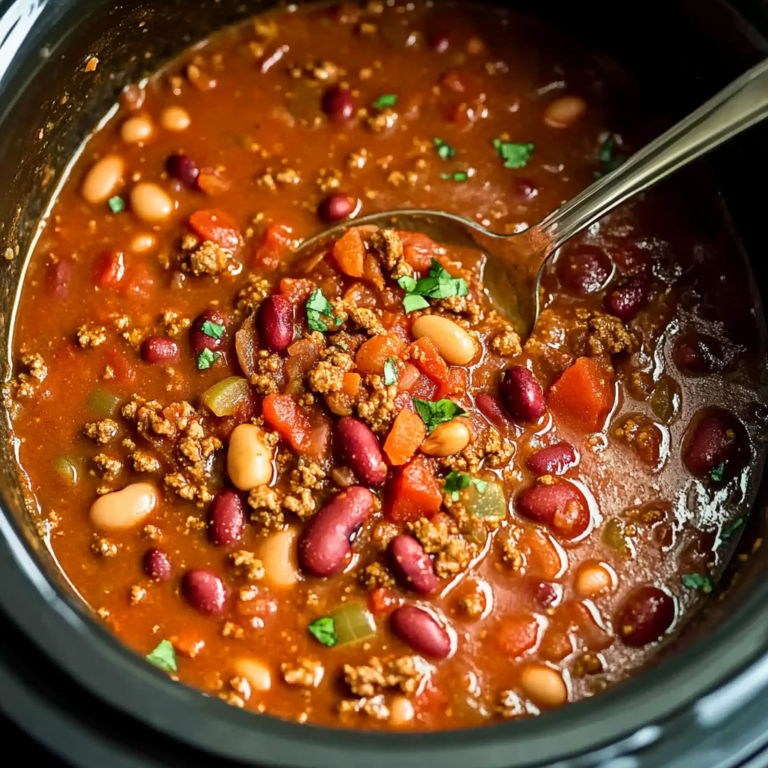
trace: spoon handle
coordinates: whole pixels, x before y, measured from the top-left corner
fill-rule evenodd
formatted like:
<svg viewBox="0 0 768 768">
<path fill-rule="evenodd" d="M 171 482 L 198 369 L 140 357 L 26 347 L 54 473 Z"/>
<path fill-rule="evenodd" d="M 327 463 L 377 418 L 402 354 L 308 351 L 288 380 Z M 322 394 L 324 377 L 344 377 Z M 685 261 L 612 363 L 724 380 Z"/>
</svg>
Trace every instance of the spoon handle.
<svg viewBox="0 0 768 768">
<path fill-rule="evenodd" d="M 737 79 L 690 115 L 632 156 L 618 168 L 597 181 L 543 220 L 535 228 L 537 241 L 544 245 L 547 256 L 573 236 L 631 197 L 655 184 L 768 116 L 768 58 Z"/>
</svg>

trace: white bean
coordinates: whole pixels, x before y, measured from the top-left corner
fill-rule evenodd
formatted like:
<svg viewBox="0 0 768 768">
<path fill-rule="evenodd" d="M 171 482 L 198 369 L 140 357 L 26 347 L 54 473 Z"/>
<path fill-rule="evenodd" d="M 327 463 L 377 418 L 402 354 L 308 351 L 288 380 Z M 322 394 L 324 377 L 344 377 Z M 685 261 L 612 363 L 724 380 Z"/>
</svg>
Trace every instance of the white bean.
<svg viewBox="0 0 768 768">
<path fill-rule="evenodd" d="M 158 504 L 158 494 L 153 484 L 140 482 L 129 485 L 120 490 L 103 495 L 96 499 L 90 509 L 90 518 L 96 528 L 107 531 L 120 531 L 132 529 L 143 523 L 152 513 Z"/>
<path fill-rule="evenodd" d="M 174 132 L 180 132 L 185 130 L 191 125 L 191 119 L 187 110 L 179 106 L 169 106 L 162 110 L 160 117 L 160 124 L 166 130 Z"/>
<path fill-rule="evenodd" d="M 271 687 L 272 682 L 270 670 L 266 664 L 260 660 L 253 658 L 240 658 L 235 661 L 233 665 L 234 670 L 237 675 L 245 679 L 249 684 L 252 690 L 259 691 L 268 691 Z"/>
<path fill-rule="evenodd" d="M 436 315 L 424 315 L 416 320 L 412 327 L 412 333 L 418 339 L 426 337 L 433 343 L 442 357 L 451 365 L 467 365 L 475 356 L 477 350 L 474 340 L 464 329 L 448 318 Z"/>
<path fill-rule="evenodd" d="M 136 115 L 128 118 L 121 126 L 121 138 L 127 144 L 138 144 L 146 141 L 153 135 L 154 127 L 150 118 L 145 115 Z"/>
<path fill-rule="evenodd" d="M 174 202 L 165 190 L 157 184 L 150 182 L 140 182 L 132 189 L 130 197 L 131 208 L 136 215 L 144 221 L 152 223 L 162 222 L 173 213 L 175 206 Z"/>
<path fill-rule="evenodd" d="M 297 546 L 298 532 L 294 527 L 289 529 L 272 533 L 263 541 L 259 549 L 258 555 L 262 561 L 265 573 L 264 580 L 271 588 L 287 588 L 292 586 L 299 580 L 299 569 L 297 557 Z"/>
<path fill-rule="evenodd" d="M 560 706 L 566 703 L 568 698 L 568 690 L 561 674 L 556 670 L 542 664 L 530 664 L 523 671 L 521 677 L 521 685 L 527 696 L 536 705 L 545 708 L 552 708 Z"/>
<path fill-rule="evenodd" d="M 241 424 L 231 432 L 227 456 L 227 469 L 230 480 L 240 491 L 249 491 L 257 487 L 269 484 L 273 476 L 273 468 L 272 464 L 274 453 L 273 449 L 267 445 L 262 430 L 252 424 Z"/>
<path fill-rule="evenodd" d="M 92 165 L 85 177 L 80 192 L 87 203 L 94 204 L 106 202 L 123 182 L 124 178 L 125 167 L 123 159 L 117 155 L 109 155 L 102 158 Z"/>
</svg>

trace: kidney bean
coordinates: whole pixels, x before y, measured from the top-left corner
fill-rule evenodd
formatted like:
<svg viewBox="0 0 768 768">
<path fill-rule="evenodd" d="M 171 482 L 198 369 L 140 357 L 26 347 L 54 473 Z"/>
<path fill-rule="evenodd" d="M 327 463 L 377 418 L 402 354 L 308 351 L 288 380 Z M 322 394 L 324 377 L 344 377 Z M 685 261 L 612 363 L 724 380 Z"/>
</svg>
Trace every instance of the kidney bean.
<svg viewBox="0 0 768 768">
<path fill-rule="evenodd" d="M 165 581 L 171 577 L 171 564 L 166 554 L 161 549 L 153 548 L 146 551 L 143 560 L 143 569 L 147 576 L 156 581 Z"/>
<path fill-rule="evenodd" d="M 609 256 L 602 250 L 594 246 L 578 243 L 566 247 L 557 262 L 557 268 L 558 276 L 562 285 L 571 292 L 578 295 L 585 295 L 601 290 L 609 278 L 612 271 L 612 265 Z"/>
<path fill-rule="evenodd" d="M 677 611 L 675 598 L 658 588 L 646 585 L 635 589 L 625 600 L 616 619 L 615 625 L 624 643 L 631 647 L 641 647 L 660 639 L 675 621 Z"/>
<path fill-rule="evenodd" d="M 391 615 L 390 620 L 391 628 L 396 636 L 418 653 L 438 659 L 445 659 L 452 653 L 451 639 L 448 631 L 432 614 L 421 608 L 410 605 L 405 605 L 396 609 Z"/>
<path fill-rule="evenodd" d="M 556 484 L 536 486 L 525 489 L 518 495 L 515 506 L 517 511 L 525 517 L 547 525 L 556 533 L 567 539 L 576 538 L 585 531 L 589 524 L 590 518 L 588 507 L 580 492 L 571 483 L 561 482 Z"/>
<path fill-rule="evenodd" d="M 69 284 L 72 279 L 74 271 L 72 261 L 68 258 L 60 258 L 55 262 L 49 263 L 46 268 L 46 290 L 49 295 L 56 299 L 66 299 L 69 293 Z"/>
<path fill-rule="evenodd" d="M 194 188 L 200 172 L 198 167 L 192 158 L 185 154 L 173 154 L 166 159 L 165 168 L 169 175 L 177 180 L 186 187 Z"/>
<path fill-rule="evenodd" d="M 359 481 L 372 486 L 381 485 L 387 478 L 387 469 L 378 439 L 365 422 L 357 418 L 349 416 L 340 419 L 336 425 L 336 431 L 344 460 L 352 470 Z"/>
<path fill-rule="evenodd" d="M 700 376 L 712 372 L 718 368 L 718 360 L 722 359 L 722 351 L 714 339 L 694 337 L 685 337 L 678 340 L 673 351 L 673 359 L 678 369 L 683 373 L 690 376 Z"/>
<path fill-rule="evenodd" d="M 420 594 L 427 595 L 431 594 L 437 590 L 440 583 L 430 558 L 425 552 L 422 546 L 415 538 L 405 535 L 398 535 L 393 538 L 388 547 L 388 553 L 393 571 L 402 582 Z"/>
<path fill-rule="evenodd" d="M 535 421 L 543 415 L 546 409 L 546 405 L 543 390 L 533 373 L 523 366 L 513 366 L 504 373 L 500 384 L 499 391 L 502 402 L 507 410 L 513 417 L 525 421 Z"/>
<path fill-rule="evenodd" d="M 735 420 L 730 414 L 720 413 L 715 413 L 700 419 L 687 442 L 683 457 L 683 461 L 690 472 L 695 476 L 700 477 L 704 476 L 725 462 L 732 454 L 736 447 L 737 437 Z"/>
<path fill-rule="evenodd" d="M 294 335 L 293 319 L 294 309 L 294 304 L 284 295 L 277 294 L 266 297 L 259 308 L 259 323 L 260 339 L 271 351 L 282 352 L 292 343 Z"/>
<path fill-rule="evenodd" d="M 434 36 L 429 43 L 431 49 L 437 53 L 444 53 L 450 48 L 450 38 L 446 35 L 443 34 Z"/>
<path fill-rule="evenodd" d="M 211 504 L 208 512 L 209 528 L 209 535 L 213 544 L 226 547 L 234 544 L 241 540 L 245 525 L 245 509 L 241 496 L 232 489 L 225 489 L 216 495 Z"/>
<path fill-rule="evenodd" d="M 479 411 L 500 431 L 504 431 L 510 422 L 510 418 L 496 397 L 487 393 L 481 393 L 475 397 L 475 404 Z"/>
<path fill-rule="evenodd" d="M 532 201 L 538 194 L 538 189 L 536 185 L 531 179 L 523 178 L 516 178 L 513 183 L 512 192 L 514 200 L 519 203 L 526 203 Z"/>
<path fill-rule="evenodd" d="M 225 327 L 226 323 L 223 315 L 217 308 L 209 308 L 200 315 L 191 326 L 190 331 L 190 341 L 193 352 L 196 357 L 205 349 L 216 351 L 220 350 L 224 343 L 226 334 L 224 334 L 218 339 L 203 332 L 202 327 L 206 321 Z"/>
<path fill-rule="evenodd" d="M 547 475 L 560 475 L 576 463 L 575 449 L 564 440 L 541 449 L 527 458 L 526 465 L 529 470 L 538 476 Z"/>
<path fill-rule="evenodd" d="M 322 106 L 323 110 L 333 122 L 349 122 L 353 117 L 355 112 L 356 100 L 350 89 L 337 86 L 325 92 L 322 101 Z"/>
<path fill-rule="evenodd" d="M 535 605 L 538 610 L 545 610 L 555 606 L 560 600 L 562 596 L 561 588 L 544 581 L 534 580 L 530 585 L 531 594 Z"/>
<path fill-rule="evenodd" d="M 227 596 L 226 588 L 220 578 L 212 572 L 202 568 L 195 568 L 186 572 L 182 581 L 182 593 L 191 607 L 204 615 L 211 616 L 221 614 L 224 608 Z"/>
<path fill-rule="evenodd" d="M 304 570 L 315 576 L 326 577 L 342 571 L 349 561 L 352 551 L 350 538 L 369 517 L 373 509 L 373 496 L 368 489 L 358 486 L 354 486 L 335 495 L 327 505 L 310 519 L 303 530 L 298 547 L 299 563 Z"/>
<path fill-rule="evenodd" d="M 649 295 L 646 283 L 637 279 L 633 279 L 607 294 L 605 298 L 605 308 L 624 322 L 632 320 L 648 303 Z"/>
<path fill-rule="evenodd" d="M 168 338 L 157 336 L 150 336 L 143 341 L 141 348 L 141 356 L 144 361 L 151 364 L 159 365 L 163 365 L 179 360 L 179 348 L 176 342 Z"/>
<path fill-rule="evenodd" d="M 342 193 L 332 193 L 320 203 L 318 210 L 318 214 L 323 221 L 330 223 L 341 221 L 354 215 L 358 209 L 360 204 L 358 199 Z"/>
</svg>

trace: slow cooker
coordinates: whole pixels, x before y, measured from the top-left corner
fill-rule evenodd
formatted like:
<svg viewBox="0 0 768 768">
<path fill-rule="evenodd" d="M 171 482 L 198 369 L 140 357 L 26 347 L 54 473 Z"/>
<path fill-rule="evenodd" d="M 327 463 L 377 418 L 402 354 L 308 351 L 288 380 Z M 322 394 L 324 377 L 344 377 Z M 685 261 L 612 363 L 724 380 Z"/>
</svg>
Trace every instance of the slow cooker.
<svg viewBox="0 0 768 768">
<path fill-rule="evenodd" d="M 21 491 L 6 419 L 0 419 L 0 712 L 52 754 L 76 766 L 242 765 L 329 768 L 439 765 L 443 768 L 589 768 L 756 768 L 768 765 L 768 716 L 763 702 L 768 694 L 768 553 L 757 545 L 765 527 L 765 481 L 746 534 L 756 553 L 732 572 L 730 586 L 648 670 L 598 696 L 538 718 L 473 730 L 415 734 L 351 732 L 296 724 L 240 711 L 166 679 L 97 625 L 68 585 L 38 537 Z M 85 137 L 108 111 L 124 85 L 141 78 L 213 30 L 269 8 L 269 0 L 125 0 L 0 0 L 0 255 L 0 341 L 9 350 L 15 297 L 39 220 Z M 511 1 L 520 10 L 541 16 L 619 60 L 640 78 L 642 111 L 677 119 L 768 54 L 768 4 L 760 0 L 657 0 L 620 4 L 599 0 L 567 4 L 529 0 Z M 768 176 L 768 128 L 760 127 L 718 153 L 705 167 L 720 189 L 724 221 L 752 264 L 758 294 L 768 290 L 768 274 L 763 263 L 765 212 L 761 181 Z M 83 73 L 83 64 L 93 54 L 101 61 L 97 73 Z"/>
</svg>

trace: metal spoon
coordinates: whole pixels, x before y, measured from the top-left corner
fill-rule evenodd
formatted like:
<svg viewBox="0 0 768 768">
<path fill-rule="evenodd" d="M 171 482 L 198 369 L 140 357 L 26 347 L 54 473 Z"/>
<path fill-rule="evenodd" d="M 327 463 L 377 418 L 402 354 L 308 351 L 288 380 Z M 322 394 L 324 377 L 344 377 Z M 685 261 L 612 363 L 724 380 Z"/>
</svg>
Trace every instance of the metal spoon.
<svg viewBox="0 0 768 768">
<path fill-rule="evenodd" d="M 508 235 L 496 233 L 465 217 L 445 212 L 422 210 L 391 211 L 370 215 L 354 221 L 354 226 L 373 225 L 383 228 L 423 232 L 440 244 L 469 247 L 483 251 L 486 256 L 483 275 L 485 291 L 496 309 L 513 323 L 524 340 L 528 338 L 539 315 L 539 284 L 544 267 L 551 256 L 569 239 L 636 194 L 648 188 L 762 120 L 768 113 L 768 59 L 740 77 L 694 112 L 631 157 L 617 169 L 600 179 L 537 224 L 519 233 Z M 304 242 L 298 252 L 300 256 L 339 236 L 352 222 L 348 222 L 326 231 Z"/>
</svg>

